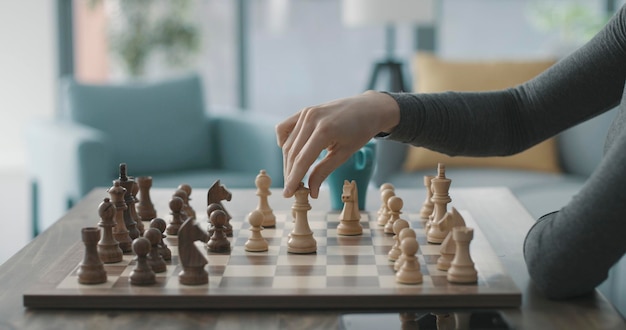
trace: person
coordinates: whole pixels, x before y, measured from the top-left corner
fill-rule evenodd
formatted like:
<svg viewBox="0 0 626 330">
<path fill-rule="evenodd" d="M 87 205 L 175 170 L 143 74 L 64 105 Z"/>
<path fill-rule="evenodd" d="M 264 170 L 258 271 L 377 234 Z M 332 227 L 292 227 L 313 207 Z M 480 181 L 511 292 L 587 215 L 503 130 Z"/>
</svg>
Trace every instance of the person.
<svg viewBox="0 0 626 330">
<path fill-rule="evenodd" d="M 484 156 L 505 156 L 524 150 L 570 127 L 617 107 L 618 113 L 608 132 L 602 161 L 580 190 L 565 207 L 540 218 L 528 232 L 524 244 L 524 255 L 529 273 L 536 286 L 550 298 L 566 298 L 588 293 L 607 278 L 610 269 L 626 252 L 626 188 L 626 128 L 626 102 L 624 98 L 626 75 L 626 6 L 617 11 L 602 30 L 587 43 L 530 81 L 508 89 L 483 92 L 450 92 L 426 94 L 370 92 L 303 109 L 276 126 L 277 143 L 283 149 L 285 185 L 283 195 L 291 197 L 297 185 L 310 170 L 308 184 L 313 198 L 317 198 L 322 181 L 353 153 L 373 137 L 389 139 L 424 147 L 451 155 Z M 323 149 L 328 149 L 327 155 L 316 165 L 310 168 Z"/>
</svg>

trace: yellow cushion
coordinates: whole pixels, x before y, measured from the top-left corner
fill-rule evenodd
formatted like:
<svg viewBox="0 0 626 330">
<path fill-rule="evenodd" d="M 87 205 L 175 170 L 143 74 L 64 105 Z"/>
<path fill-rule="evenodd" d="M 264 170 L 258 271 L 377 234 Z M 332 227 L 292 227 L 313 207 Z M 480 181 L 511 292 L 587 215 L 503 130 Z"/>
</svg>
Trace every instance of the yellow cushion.
<svg viewBox="0 0 626 330">
<path fill-rule="evenodd" d="M 555 63 L 553 60 L 521 61 L 484 61 L 466 62 L 442 60 L 429 53 L 418 53 L 414 59 L 414 84 L 417 88 L 416 93 L 428 93 L 448 91 L 474 91 L 497 90 L 515 86 L 531 79 Z M 560 172 L 555 138 L 551 138 L 535 146 L 515 155 L 503 157 L 466 157 L 458 156 L 452 157 L 420 147 L 411 147 L 408 152 L 404 164 L 404 170 L 409 171 L 435 168 L 437 163 L 441 162 L 451 167 L 457 166 L 476 167 L 493 167 L 532 170 L 550 172 Z"/>
</svg>

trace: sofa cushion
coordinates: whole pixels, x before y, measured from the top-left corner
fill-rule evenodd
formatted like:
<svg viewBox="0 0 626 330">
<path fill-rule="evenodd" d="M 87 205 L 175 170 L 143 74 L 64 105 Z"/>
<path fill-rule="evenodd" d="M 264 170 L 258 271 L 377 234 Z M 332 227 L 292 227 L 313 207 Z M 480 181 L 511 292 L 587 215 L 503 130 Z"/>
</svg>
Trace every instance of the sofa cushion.
<svg viewBox="0 0 626 330">
<path fill-rule="evenodd" d="M 496 90 L 515 86 L 531 79 L 555 63 L 553 60 L 521 61 L 461 61 L 443 60 L 430 53 L 418 53 L 414 59 L 414 72 L 416 92 L 421 93 L 429 93 L 447 91 L 473 91 Z M 452 157 L 423 148 L 411 147 L 408 152 L 403 166 L 405 171 L 412 171 L 436 167 L 437 162 L 444 162 L 448 167 L 459 166 L 510 168 L 515 169 L 525 169 L 550 172 L 560 172 L 556 140 L 552 138 L 513 156 L 501 157 Z"/>
<path fill-rule="evenodd" d="M 175 79 L 156 83 L 139 82 L 102 85 L 80 83 L 72 79 L 67 79 L 62 82 L 64 97 L 64 118 L 98 129 L 107 135 L 112 142 L 115 161 L 128 163 L 132 173 L 173 171 L 192 168 L 205 168 L 211 165 L 211 148 L 208 116 L 206 115 L 200 78 L 196 74 Z"/>
</svg>

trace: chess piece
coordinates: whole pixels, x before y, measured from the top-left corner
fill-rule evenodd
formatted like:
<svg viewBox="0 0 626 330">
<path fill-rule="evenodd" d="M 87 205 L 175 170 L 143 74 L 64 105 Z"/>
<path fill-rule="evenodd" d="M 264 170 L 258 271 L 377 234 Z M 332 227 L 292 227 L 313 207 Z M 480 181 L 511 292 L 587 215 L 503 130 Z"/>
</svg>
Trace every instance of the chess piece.
<svg viewBox="0 0 626 330">
<path fill-rule="evenodd" d="M 182 210 L 181 213 L 184 214 L 183 221 L 190 218 L 195 220 L 195 212 L 192 212 L 193 214 L 188 213 L 190 209 L 188 202 L 189 198 L 187 192 L 182 189 L 178 189 L 174 191 L 173 197 L 179 197 L 183 202 Z"/>
<path fill-rule="evenodd" d="M 448 271 L 447 278 L 449 282 L 454 283 L 469 284 L 477 282 L 477 273 L 470 255 L 470 248 L 469 250 L 470 243 L 473 238 L 473 228 L 465 227 L 456 227 L 452 229 L 452 238 L 454 239 L 456 246 L 456 250 L 454 258 Z"/>
<path fill-rule="evenodd" d="M 419 246 L 417 240 L 410 238 L 406 238 L 401 241 L 400 246 L 402 253 L 404 257 L 404 261 L 400 268 L 396 274 L 396 281 L 400 283 L 407 284 L 418 284 L 423 282 L 423 276 L 420 269 L 420 265 L 415 254 L 417 253 Z"/>
<path fill-rule="evenodd" d="M 226 222 L 226 213 L 222 210 L 214 210 L 210 215 L 210 221 L 214 229 L 213 233 L 210 238 L 207 244 L 207 247 L 210 252 L 218 252 L 216 253 L 226 252 L 230 251 L 231 247 L 230 242 L 227 237 L 224 231 L 224 227 Z"/>
<path fill-rule="evenodd" d="M 382 201 L 383 200 L 382 196 L 382 192 L 387 189 L 389 189 L 393 191 L 395 191 L 395 187 L 390 183 L 384 183 L 380 185 L 379 189 L 380 195 L 381 193 L 381 205 L 378 211 L 377 212 L 377 216 L 380 216 L 384 211 L 386 204 L 383 202 Z"/>
<path fill-rule="evenodd" d="M 104 198 L 103 202 L 99 205 L 98 212 L 101 219 L 97 225 L 101 228 L 101 238 L 97 245 L 97 252 L 102 262 L 109 263 L 121 262 L 123 259 L 123 252 L 119 246 L 119 242 L 113 237 L 113 228 L 115 225 L 114 217 L 116 211 L 114 205 L 111 203 L 109 198 Z"/>
<path fill-rule="evenodd" d="M 388 253 L 388 259 L 391 261 L 396 261 L 400 257 L 401 253 L 400 246 L 400 242 L 401 242 L 399 233 L 405 228 L 409 228 L 409 224 L 408 221 L 399 218 L 394 222 L 393 226 L 393 230 L 395 235 L 393 236 L 394 244 Z"/>
<path fill-rule="evenodd" d="M 445 176 L 445 165 L 438 163 L 438 175 L 431 180 L 431 188 L 433 192 L 433 196 L 431 199 L 434 205 L 434 209 L 431 220 L 430 220 L 427 233 L 427 240 L 429 243 L 438 244 L 442 243 L 448 233 L 445 229 L 443 224 L 447 213 L 447 204 L 451 202 L 448 192 L 451 182 L 452 181 Z"/>
<path fill-rule="evenodd" d="M 416 239 L 416 232 L 412 229 L 407 227 L 400 230 L 399 236 L 398 238 L 398 242 L 402 242 L 405 238 L 409 238 Z M 404 256 L 401 252 L 401 248 L 399 257 L 395 260 L 393 267 L 395 271 L 398 271 L 404 262 Z"/>
<path fill-rule="evenodd" d="M 156 273 L 161 273 L 166 271 L 167 266 L 159 251 L 159 244 L 162 239 L 162 233 L 156 228 L 150 228 L 144 232 L 144 237 L 150 241 L 151 247 L 150 251 L 148 255 L 148 263 L 152 269 Z"/>
<path fill-rule="evenodd" d="M 210 220 L 211 213 L 216 210 L 220 210 L 224 211 L 221 205 L 217 203 L 212 203 L 207 206 L 207 217 L 208 227 L 207 231 L 210 238 L 212 236 L 215 230 L 214 226 L 213 225 Z"/>
<path fill-rule="evenodd" d="M 262 224 L 265 218 L 263 213 L 258 210 L 253 210 L 248 216 L 248 221 L 250 225 L 250 230 L 251 234 L 245 244 L 245 250 L 252 252 L 260 252 L 268 250 L 268 245 L 267 241 L 263 238 L 261 234 L 261 230 L 263 229 Z"/>
<path fill-rule="evenodd" d="M 137 213 L 137 206 L 136 206 L 139 200 L 138 200 L 137 196 L 139 189 L 138 183 L 135 181 L 133 181 L 131 195 L 133 199 L 133 208 L 131 214 L 131 215 L 135 220 L 137 229 L 139 232 L 140 236 L 142 236 L 145 230 L 145 228 L 142 220 Z"/>
<path fill-rule="evenodd" d="M 358 197 L 358 190 L 356 181 L 352 181 L 344 180 L 342 199 L 344 206 L 339 217 L 340 222 L 337 228 L 337 233 L 340 235 L 352 236 L 356 235 L 360 235 L 364 232 L 362 226 L 360 223 L 361 215 L 359 210 Z"/>
<path fill-rule="evenodd" d="M 113 229 L 113 237 L 119 242 L 119 246 L 124 253 L 129 253 L 133 250 L 131 246 L 132 242 L 128 230 L 126 227 L 124 219 L 124 212 L 127 206 L 124 200 L 125 189 L 120 184 L 120 180 L 114 180 L 114 186 L 108 189 L 108 193 L 110 194 L 110 201 L 114 204 L 116 212 L 114 217 L 116 224 Z"/>
<path fill-rule="evenodd" d="M 127 206 L 124 210 L 123 215 L 125 224 L 130 236 L 131 240 L 136 238 L 140 236 L 139 230 L 137 229 L 137 225 L 135 211 L 135 201 L 132 196 L 132 192 L 134 183 L 133 179 L 127 176 L 126 167 L 126 163 L 121 163 L 119 166 L 119 178 L 120 184 L 125 190 L 124 197 L 124 201 Z"/>
<path fill-rule="evenodd" d="M 225 232 L 227 236 L 232 237 L 232 227 L 230 224 L 231 216 L 220 201 L 224 201 L 222 200 L 230 201 L 233 195 L 227 190 L 225 186 L 220 183 L 220 180 L 216 180 L 213 184 L 209 189 L 207 193 L 207 205 L 214 203 L 219 204 L 223 211 L 226 215 Z"/>
<path fill-rule="evenodd" d="M 178 255 L 182 270 L 179 274 L 179 283 L 185 285 L 200 285 L 208 283 L 209 277 L 208 273 L 204 268 L 208 261 L 195 245 L 195 241 L 201 241 L 206 243 L 209 239 L 208 235 L 196 225 L 194 219 L 188 219 L 179 227 L 178 240 Z"/>
<path fill-rule="evenodd" d="M 448 220 L 446 224 L 446 228 L 449 232 L 444 240 L 441 245 L 440 252 L 440 256 L 437 261 L 437 269 L 444 271 L 448 270 L 454 257 L 456 250 L 456 244 L 452 237 L 452 228 L 465 226 L 465 222 L 461 215 L 456 209 L 457 208 L 452 207 L 450 213 L 449 211 Z"/>
<path fill-rule="evenodd" d="M 261 170 L 257 176 L 255 180 L 255 184 L 257 188 L 257 192 L 256 195 L 259 196 L 259 203 L 257 209 L 262 212 L 264 219 L 263 217 L 262 227 L 267 228 L 271 227 L 275 227 L 276 223 L 276 218 L 268 202 L 268 196 L 271 195 L 270 187 L 272 182 L 270 177 L 267 174 L 265 170 Z"/>
<path fill-rule="evenodd" d="M 171 251 L 165 243 L 164 238 L 166 237 L 164 234 L 166 230 L 167 225 L 165 221 L 161 218 L 154 218 L 150 223 L 150 228 L 155 228 L 159 230 L 161 234 L 161 237 L 158 249 L 163 259 L 167 261 L 171 259 Z"/>
<path fill-rule="evenodd" d="M 424 185 L 426 188 L 426 197 L 424 201 L 420 210 L 420 218 L 424 220 L 428 220 L 433 211 L 434 205 L 431 199 L 432 199 L 432 192 L 431 188 L 433 176 L 427 175 L 425 176 L 424 177 Z"/>
<path fill-rule="evenodd" d="M 180 184 L 177 189 L 179 189 L 185 191 L 187 195 L 187 200 L 185 200 L 185 212 L 189 218 L 190 217 L 196 220 L 196 213 L 192 206 L 191 205 L 191 199 L 192 189 L 190 185 L 188 184 Z"/>
<path fill-rule="evenodd" d="M 315 253 L 317 250 L 317 242 L 313 237 L 313 233 L 310 228 L 308 221 L 307 212 L 312 209 L 307 199 L 311 191 L 305 187 L 301 181 L 295 193 L 295 202 L 292 207 L 292 209 L 295 213 L 295 220 L 294 227 L 288 239 L 288 247 L 287 251 L 290 253 L 304 254 L 309 253 Z"/>
<path fill-rule="evenodd" d="M 148 254 L 151 249 L 151 243 L 146 237 L 140 237 L 132 241 L 132 249 L 136 256 L 136 264 L 130 274 L 129 279 L 131 285 L 150 285 L 156 283 L 156 275 L 148 263 Z"/>
<path fill-rule="evenodd" d="M 140 196 L 138 203 L 136 203 L 136 210 L 140 221 L 150 221 L 157 217 L 157 213 L 151 200 L 150 194 L 150 190 L 152 186 L 153 179 L 149 176 L 141 176 L 137 178 L 136 182 L 139 189 L 138 196 Z"/>
<path fill-rule="evenodd" d="M 389 215 L 388 202 L 389 198 L 395 196 L 395 191 L 390 189 L 386 189 L 381 192 L 381 204 L 382 212 L 380 213 L 378 217 L 377 222 L 379 226 L 385 226 L 389 218 L 390 214 Z"/>
<path fill-rule="evenodd" d="M 85 251 L 83 259 L 79 266 L 77 273 L 78 275 L 78 282 L 82 284 L 97 284 L 107 282 L 107 275 L 102 262 L 97 251 L 97 244 L 100 239 L 100 232 L 99 228 L 93 227 L 88 227 L 81 230 L 82 240 L 85 246 Z"/>
<path fill-rule="evenodd" d="M 185 215 L 182 210 L 183 210 L 184 201 L 179 197 L 173 196 L 170 201 L 169 204 L 171 219 L 167 227 L 166 226 L 166 231 L 167 235 L 177 235 L 179 229 L 182 224 L 186 219 Z"/>
<path fill-rule="evenodd" d="M 393 227 L 394 222 L 398 219 L 401 213 L 401 210 L 403 206 L 403 200 L 399 197 L 395 196 L 391 196 L 388 200 L 387 205 L 389 217 L 384 227 L 384 233 L 389 234 L 394 234 Z"/>
</svg>

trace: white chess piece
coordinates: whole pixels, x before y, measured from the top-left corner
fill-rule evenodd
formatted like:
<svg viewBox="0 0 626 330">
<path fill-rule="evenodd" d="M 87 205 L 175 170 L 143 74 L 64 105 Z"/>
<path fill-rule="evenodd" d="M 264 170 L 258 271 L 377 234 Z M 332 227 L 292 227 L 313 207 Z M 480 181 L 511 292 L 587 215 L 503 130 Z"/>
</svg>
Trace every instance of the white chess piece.
<svg viewBox="0 0 626 330">
<path fill-rule="evenodd" d="M 388 199 L 387 205 L 389 216 L 387 221 L 384 227 L 384 232 L 388 234 L 394 234 L 393 225 L 396 220 L 399 219 L 403 205 L 403 200 L 399 197 L 393 196 Z"/>
<path fill-rule="evenodd" d="M 452 283 L 459 283 L 468 284 L 477 282 L 477 272 L 474 267 L 474 263 L 471 258 L 469 249 L 470 243 L 473 238 L 473 228 L 463 227 L 456 227 L 451 231 L 456 244 L 456 252 L 450 268 L 448 269 L 447 280 Z"/>
<path fill-rule="evenodd" d="M 423 282 L 423 276 L 420 269 L 420 265 L 416 256 L 414 255 L 418 252 L 419 245 L 416 239 L 410 238 L 406 238 L 402 240 L 400 245 L 404 259 L 404 261 L 402 265 L 396 274 L 396 281 L 400 283 L 407 284 L 418 284 Z"/>
<path fill-rule="evenodd" d="M 301 181 L 294 195 L 296 200 L 292 208 L 295 215 L 294 227 L 289 236 L 288 243 L 288 247 L 287 251 L 290 253 L 296 253 L 300 254 L 313 253 L 317 252 L 317 246 L 316 241 L 313 237 L 313 233 L 310 228 L 308 221 L 307 212 L 312 209 L 307 199 L 311 191 L 307 188 L 304 185 Z"/>
<path fill-rule="evenodd" d="M 337 228 L 337 233 L 340 235 L 350 236 L 361 235 L 363 231 L 360 221 L 361 216 L 360 214 L 358 200 L 358 190 L 356 181 L 352 181 L 344 180 L 342 199 L 344 206 L 339 217 L 340 222 Z"/>
<path fill-rule="evenodd" d="M 452 228 L 456 227 L 465 226 L 465 222 L 463 218 L 460 214 L 455 207 L 452 207 L 448 217 L 448 222 L 446 226 L 449 231 L 449 233 L 444 240 L 441 245 L 440 256 L 437 261 L 437 269 L 444 271 L 449 269 L 452 261 L 456 252 L 456 244 L 452 237 Z"/>
<path fill-rule="evenodd" d="M 395 234 L 393 237 L 394 243 L 388 254 L 388 259 L 391 261 L 395 261 L 399 258 L 401 254 L 400 243 L 400 237 L 399 233 L 404 229 L 409 227 L 409 223 L 403 219 L 397 219 L 393 225 L 393 230 Z"/>
<path fill-rule="evenodd" d="M 268 202 L 268 196 L 271 195 L 270 187 L 272 182 L 270 177 L 267 174 L 265 170 L 261 170 L 257 176 L 255 182 L 257 189 L 256 195 L 259 196 L 259 203 L 257 209 L 262 212 L 264 219 L 263 217 L 262 227 L 274 227 L 276 223 L 276 218 Z"/>
<path fill-rule="evenodd" d="M 427 239 L 429 243 L 441 244 L 449 232 L 444 230 L 445 225 L 443 225 L 447 214 L 447 204 L 451 202 L 451 199 L 448 193 L 451 184 L 451 180 L 445 177 L 445 166 L 439 162 L 438 167 L 438 175 L 431 180 L 431 188 L 433 192 L 433 196 L 431 199 L 434 205 L 434 210 L 428 226 Z"/>
<path fill-rule="evenodd" d="M 266 240 L 262 237 L 261 233 L 264 216 L 262 212 L 258 210 L 253 210 L 248 216 L 248 221 L 250 225 L 250 231 L 251 233 L 249 238 L 245 244 L 245 250 L 252 252 L 262 252 L 268 250 L 268 244 Z"/>
<path fill-rule="evenodd" d="M 399 242 L 400 242 L 406 238 L 409 238 L 416 239 L 416 232 L 412 229 L 407 227 L 402 229 L 399 234 Z M 397 259 L 395 261 L 393 266 L 395 271 L 398 271 L 404 262 L 404 255 L 401 253 Z"/>
<path fill-rule="evenodd" d="M 381 192 L 381 210 L 377 220 L 378 225 L 382 226 L 386 225 L 387 222 L 389 218 L 390 214 L 389 215 L 388 202 L 389 198 L 390 198 L 396 195 L 395 194 L 394 190 L 390 189 L 386 189 Z"/>
</svg>

